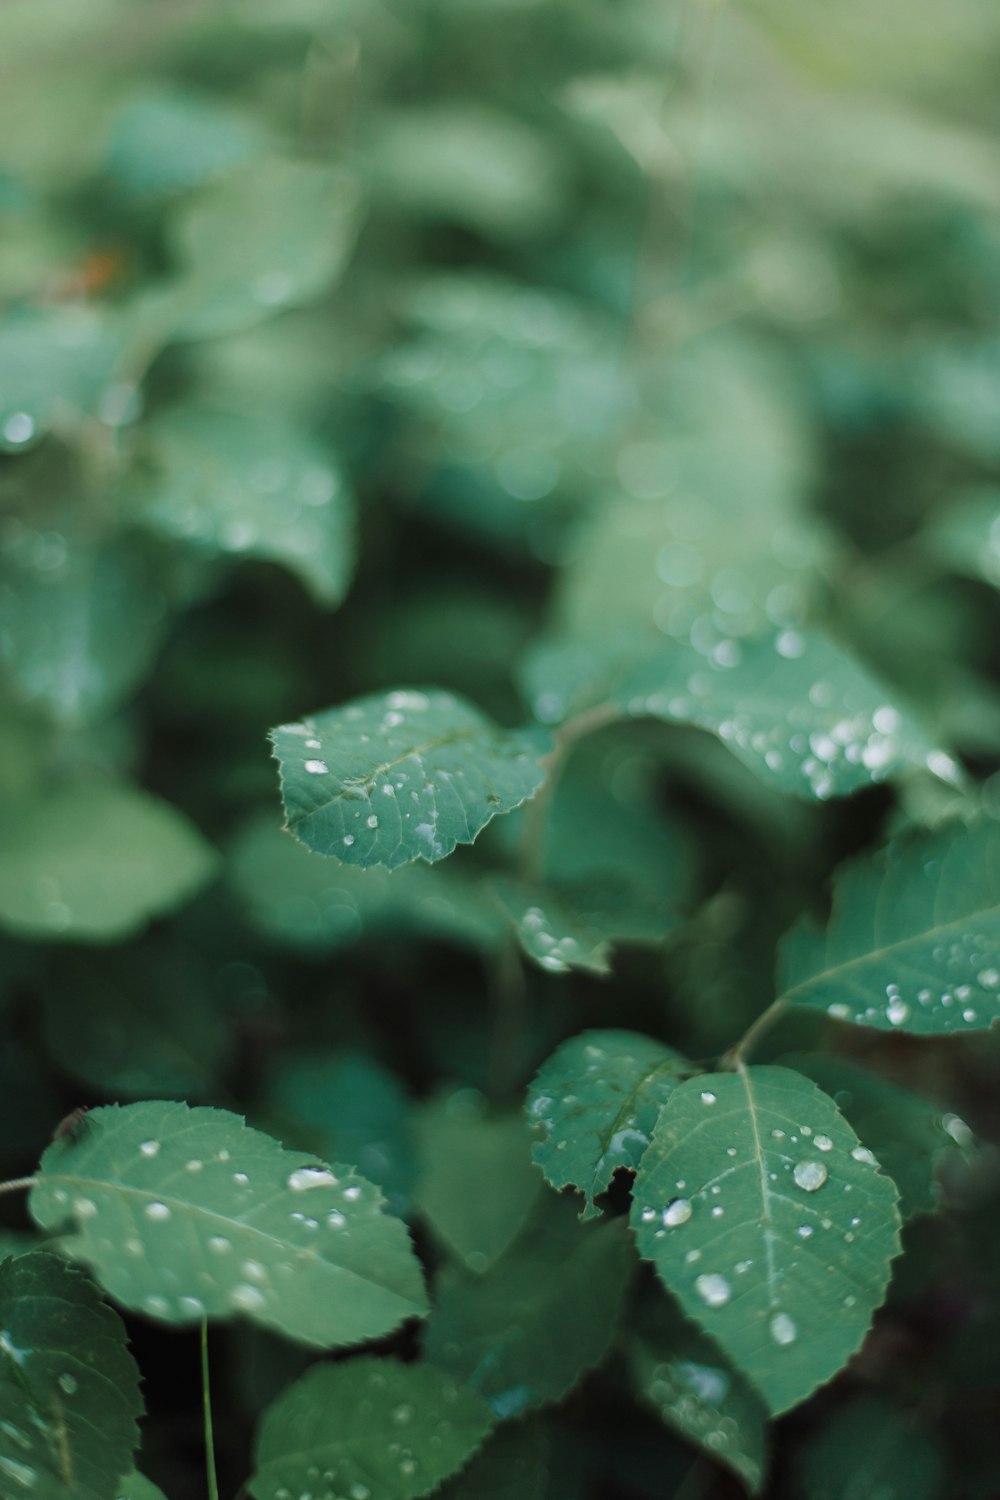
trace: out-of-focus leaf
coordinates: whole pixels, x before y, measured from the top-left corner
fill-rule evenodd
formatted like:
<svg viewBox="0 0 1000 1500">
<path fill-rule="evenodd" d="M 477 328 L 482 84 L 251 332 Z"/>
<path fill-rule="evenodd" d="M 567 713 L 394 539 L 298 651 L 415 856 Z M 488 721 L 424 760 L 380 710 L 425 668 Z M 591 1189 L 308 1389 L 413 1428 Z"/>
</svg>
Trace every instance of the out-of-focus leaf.
<svg viewBox="0 0 1000 1500">
<path fill-rule="evenodd" d="M 871 1500 L 875 1495 L 910 1500 L 934 1500 L 943 1493 L 945 1455 L 932 1431 L 913 1413 L 885 1394 L 867 1393 L 856 1396 L 834 1413 L 806 1440 L 798 1465 L 804 1500 Z"/>
<path fill-rule="evenodd" d="M 1000 491 L 981 490 L 972 493 L 954 508 L 947 511 L 924 532 L 921 539 L 924 546 L 953 570 L 1000 587 Z"/>
<path fill-rule="evenodd" d="M 892 840 L 883 850 L 852 862 L 835 878 L 832 915 L 825 930 L 803 924 L 787 935 L 782 952 L 780 988 L 786 1001 L 873 1028 L 935 1035 L 987 1028 L 996 1020 L 1000 1003 L 1000 824 L 984 819 L 970 824 L 952 823 L 931 832 L 909 831 Z"/>
<path fill-rule="evenodd" d="M 493 817 L 511 811 L 535 793 L 545 776 L 540 761 L 547 747 L 547 736 L 532 732 L 500 730 L 468 703 L 446 693 L 410 691 L 374 695 L 272 731 L 288 828 L 308 848 L 348 864 L 394 868 L 421 858 L 431 863 L 449 854 L 460 843 L 471 843 Z"/>
<path fill-rule="evenodd" d="M 546 1500 L 548 1473 L 548 1445 L 543 1424 L 536 1420 L 507 1423 L 489 1436 L 484 1445 L 463 1470 L 445 1484 L 439 1493 L 442 1500 Z"/>
<path fill-rule="evenodd" d="M 101 942 L 122 938 L 138 930 L 146 921 L 187 901 L 209 880 L 215 869 L 215 854 L 187 820 L 172 806 L 130 786 L 97 783 L 64 787 L 9 814 L 0 856 L 0 924 L 21 935 L 58 941 L 83 940 Z"/>
<path fill-rule="evenodd" d="M 62 308 L 11 313 L 0 324 L 0 452 L 22 452 L 60 420 L 71 424 L 82 416 L 95 417 L 112 377 L 120 351 L 120 340 L 106 319 L 89 308 Z"/>
<path fill-rule="evenodd" d="M 145 90 L 126 105 L 113 120 L 105 148 L 103 168 L 118 193 L 129 199 L 145 199 L 168 195 L 197 187 L 264 152 L 268 136 L 253 117 L 241 116 L 208 97 L 178 90 Z"/>
</svg>

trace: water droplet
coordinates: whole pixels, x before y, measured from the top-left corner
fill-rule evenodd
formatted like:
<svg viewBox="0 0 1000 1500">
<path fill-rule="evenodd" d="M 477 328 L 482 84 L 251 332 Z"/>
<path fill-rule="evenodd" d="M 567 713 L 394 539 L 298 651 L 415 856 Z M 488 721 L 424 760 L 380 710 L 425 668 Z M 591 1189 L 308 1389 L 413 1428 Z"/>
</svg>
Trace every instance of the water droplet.
<svg viewBox="0 0 1000 1500">
<path fill-rule="evenodd" d="M 200 1299 L 187 1295 L 179 1297 L 179 1306 L 181 1311 L 191 1317 L 201 1317 L 205 1315 L 205 1306 Z"/>
<path fill-rule="evenodd" d="M 729 1282 L 719 1274 L 703 1274 L 696 1277 L 695 1288 L 698 1294 L 707 1305 L 713 1307 L 723 1306 L 729 1301 L 731 1294 L 731 1288 Z"/>
<path fill-rule="evenodd" d="M 20 445 L 30 440 L 34 435 L 36 428 L 35 420 L 26 412 L 14 412 L 5 420 L 3 428 L 3 435 L 6 441 L 13 445 Z"/>
<path fill-rule="evenodd" d="M 250 1180 L 248 1174 L 239 1171 L 233 1173 L 233 1181 L 239 1186 L 244 1186 L 248 1185 Z"/>
<path fill-rule="evenodd" d="M 351 847 L 355 842 L 355 836 L 351 835 L 345 835 L 343 839 L 343 843 L 345 847 Z"/>
<path fill-rule="evenodd" d="M 402 1403 L 394 1409 L 391 1415 L 391 1419 L 394 1425 L 400 1426 L 407 1425 L 412 1419 L 414 1414 L 414 1410 L 412 1406 L 406 1403 Z"/>
<path fill-rule="evenodd" d="M 356 1185 L 351 1185 L 344 1189 L 343 1196 L 346 1201 L 355 1202 L 361 1197 L 361 1187 Z"/>
<path fill-rule="evenodd" d="M 327 1168 L 323 1167 L 306 1166 L 293 1171 L 287 1179 L 287 1186 L 294 1191 L 305 1191 L 326 1186 L 336 1185 L 337 1180 L 333 1173 Z"/>
<path fill-rule="evenodd" d="M 193 1174 L 202 1170 L 203 1168 L 203 1162 L 199 1159 L 190 1159 L 185 1165 L 186 1171 Z"/>
<path fill-rule="evenodd" d="M 253 1260 L 248 1260 L 243 1262 L 241 1269 L 241 1274 L 251 1281 L 264 1282 L 267 1280 L 267 1269 L 260 1263 Z"/>
<path fill-rule="evenodd" d="M 863 1146 L 858 1146 L 852 1150 L 851 1154 L 852 1158 L 856 1161 L 874 1166 L 878 1165 L 877 1159 L 869 1149 Z"/>
<path fill-rule="evenodd" d="M 324 761 L 316 759 L 309 759 L 304 762 L 304 770 L 310 774 L 324 774 L 328 772 L 328 765 Z"/>
<path fill-rule="evenodd" d="M 797 1185 L 805 1191 L 810 1192 L 816 1191 L 826 1182 L 828 1174 L 826 1166 L 818 1162 L 804 1161 L 796 1164 L 793 1170 L 793 1177 Z"/>
<path fill-rule="evenodd" d="M 807 1239 L 811 1237 L 814 1232 L 813 1227 L 809 1225 L 802 1225 L 798 1227 L 797 1232 L 798 1236 L 803 1239 Z"/>
<path fill-rule="evenodd" d="M 648 1223 L 654 1221 L 657 1217 L 657 1211 L 651 1207 L 646 1207 L 641 1212 L 640 1216 L 642 1221 Z"/>
<path fill-rule="evenodd" d="M 265 1302 L 264 1294 L 257 1287 L 247 1284 L 238 1284 L 231 1293 L 231 1300 L 234 1305 L 246 1311 L 256 1310 L 263 1306 Z"/>
<path fill-rule="evenodd" d="M 663 1211 L 662 1218 L 664 1225 L 671 1227 L 675 1227 L 685 1223 L 692 1217 L 692 1206 L 688 1199 L 682 1198 L 677 1198 Z"/>
<path fill-rule="evenodd" d="M 368 828 L 373 829 L 378 828 L 378 817 L 374 814 L 370 814 L 366 820 Z"/>
<path fill-rule="evenodd" d="M 700 1096 L 702 1104 L 711 1105 L 717 1102 L 717 1097 L 715 1093 L 708 1091 L 703 1091 Z"/>
<path fill-rule="evenodd" d="M 216 1254 L 226 1254 L 231 1248 L 231 1243 L 227 1238 L 220 1236 L 209 1237 L 208 1246 L 211 1251 Z"/>
<path fill-rule="evenodd" d="M 347 1221 L 344 1215 L 337 1210 L 332 1210 L 327 1216 L 326 1222 L 328 1226 L 333 1229 L 338 1229 L 343 1228 Z"/>
<path fill-rule="evenodd" d="M 170 1307 L 166 1297 L 156 1294 L 150 1294 L 143 1299 L 143 1306 L 151 1315 L 165 1317 L 169 1315 Z"/>
<path fill-rule="evenodd" d="M 164 1203 L 158 1201 L 147 1204 L 145 1208 L 146 1217 L 154 1221 L 167 1221 L 171 1216 L 171 1209 Z"/>
<path fill-rule="evenodd" d="M 153 1158 L 160 1152 L 160 1142 L 153 1140 L 148 1140 L 140 1144 L 140 1151 L 146 1158 Z"/>
<path fill-rule="evenodd" d="M 58 1378 L 58 1383 L 61 1390 L 66 1394 L 71 1396 L 76 1393 L 78 1387 L 78 1383 L 75 1377 L 69 1373 L 63 1373 Z"/>
<path fill-rule="evenodd" d="M 775 1342 L 781 1345 L 788 1345 L 794 1342 L 797 1336 L 797 1328 L 793 1319 L 787 1313 L 777 1313 L 770 1320 L 770 1333 Z"/>
<path fill-rule="evenodd" d="M 986 989 L 992 989 L 1000 986 L 1000 972 L 995 968 L 988 968 L 981 971 L 977 976 L 979 985 Z"/>
<path fill-rule="evenodd" d="M 826 1152 L 831 1150 L 833 1146 L 832 1139 L 824 1134 L 817 1134 L 814 1139 L 814 1144 L 819 1151 Z"/>
<path fill-rule="evenodd" d="M 74 1210 L 77 1216 L 82 1219 L 93 1218 L 98 1212 L 96 1205 L 91 1200 L 84 1198 L 79 1198 L 74 1201 Z"/>
<path fill-rule="evenodd" d="M 906 1021 L 910 1014 L 909 1006 L 902 1000 L 898 998 L 893 998 L 886 1008 L 886 1017 L 893 1026 L 900 1025 Z"/>
</svg>

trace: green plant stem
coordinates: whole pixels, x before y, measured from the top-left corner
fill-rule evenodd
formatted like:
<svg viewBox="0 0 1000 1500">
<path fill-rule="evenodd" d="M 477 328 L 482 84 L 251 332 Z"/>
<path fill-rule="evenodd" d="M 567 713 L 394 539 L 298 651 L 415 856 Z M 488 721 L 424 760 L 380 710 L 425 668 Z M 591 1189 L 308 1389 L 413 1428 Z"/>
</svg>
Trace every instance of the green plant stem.
<svg viewBox="0 0 1000 1500">
<path fill-rule="evenodd" d="M 208 1319 L 202 1319 L 200 1342 L 204 1432 L 207 1484 L 209 1500 L 219 1500 L 211 1400 L 209 1360 L 208 1349 Z"/>
<path fill-rule="evenodd" d="M 37 1178 L 33 1177 L 23 1177 L 25 1178 L 13 1179 L 4 1182 L 0 1182 L 0 1195 L 17 1191 L 32 1189 L 37 1183 Z"/>
<path fill-rule="evenodd" d="M 546 759 L 548 775 L 534 798 L 525 805 L 521 844 L 521 872 L 524 878 L 532 882 L 541 879 L 544 867 L 544 851 L 547 820 L 554 792 L 571 750 L 582 737 L 619 719 L 622 714 L 615 704 L 605 703 L 584 711 L 567 721 L 553 733 L 554 747 Z"/>
<path fill-rule="evenodd" d="M 743 1064 L 745 1057 L 750 1053 L 760 1040 L 785 1013 L 788 1008 L 788 1001 L 783 997 L 774 1002 L 757 1017 L 737 1043 L 726 1052 L 721 1060 L 722 1068 L 731 1071 L 738 1071 Z"/>
</svg>

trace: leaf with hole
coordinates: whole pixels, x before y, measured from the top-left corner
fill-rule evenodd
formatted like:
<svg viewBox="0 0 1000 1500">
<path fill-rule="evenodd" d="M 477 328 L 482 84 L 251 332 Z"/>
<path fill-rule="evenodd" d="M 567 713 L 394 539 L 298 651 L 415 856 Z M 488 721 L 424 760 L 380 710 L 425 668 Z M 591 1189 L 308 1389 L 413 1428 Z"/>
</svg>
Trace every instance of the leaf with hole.
<svg viewBox="0 0 1000 1500">
<path fill-rule="evenodd" d="M 529 1087 L 526 1108 L 537 1138 L 532 1156 L 550 1184 L 559 1190 L 574 1186 L 585 1195 L 584 1219 L 597 1215 L 594 1199 L 609 1188 L 616 1170 L 636 1171 L 648 1146 L 661 1109 L 679 1083 L 693 1068 L 681 1055 L 652 1038 L 629 1031 L 599 1030 L 584 1032 L 561 1045 L 545 1063 Z"/>
<path fill-rule="evenodd" d="M 55 1140 L 44 1154 L 28 1204 L 38 1226 L 60 1234 L 64 1253 L 88 1264 L 111 1295 L 127 1307 L 168 1323 L 192 1324 L 206 1317 L 244 1316 L 302 1342 L 326 1348 L 378 1337 L 427 1310 L 422 1275 L 403 1223 L 384 1213 L 381 1193 L 349 1167 L 333 1167 L 288 1150 L 228 1112 L 171 1102 L 145 1103 L 91 1110 L 75 1135 Z"/>
<path fill-rule="evenodd" d="M 256 1500 L 282 1500 L 290 1494 L 312 1493 L 317 1473 L 322 1473 L 329 1492 L 359 1500 L 413 1500 L 432 1491 L 469 1459 L 489 1432 L 494 1420 L 484 1400 L 436 1368 L 417 1364 L 403 1365 L 388 1359 L 363 1357 L 343 1363 L 316 1365 L 279 1397 L 264 1415 L 258 1438 L 255 1470 L 247 1487 Z"/>
<path fill-rule="evenodd" d="M 0 1488 L 5 1497 L 30 1496 L 42 1500 L 118 1500 L 122 1475 L 131 1470 L 139 1438 L 137 1420 L 143 1413 L 138 1370 L 129 1351 L 123 1323 L 83 1272 L 47 1252 L 33 1252 L 0 1264 Z"/>
<path fill-rule="evenodd" d="M 774 1415 L 789 1409 L 835 1375 L 861 1344 L 888 1288 L 891 1261 L 900 1251 L 896 1189 L 826 1095 L 806 1078 L 785 1068 L 751 1067 L 734 1074 L 703 1075 L 678 1086 L 663 1110 L 635 1180 L 631 1218 L 639 1249 L 690 1317 L 703 1328 L 758 1391 Z"/>
<path fill-rule="evenodd" d="M 967 824 L 953 823 L 932 831 L 908 830 L 875 854 L 860 857 L 835 875 L 832 912 L 825 929 L 803 924 L 786 936 L 781 954 L 779 986 L 786 1002 L 824 1011 L 832 1017 L 882 1030 L 937 1035 L 989 1028 L 1000 1016 L 1000 824 L 986 819 Z"/>
<path fill-rule="evenodd" d="M 500 730 L 468 703 L 448 693 L 409 690 L 375 695 L 273 730 L 271 736 L 280 770 L 281 791 L 289 831 L 310 849 L 349 864 L 394 868 L 418 859 L 434 863 L 462 843 L 471 843 L 493 817 L 511 811 L 535 793 L 545 776 L 541 760 L 548 746 L 544 732 Z"/>
</svg>

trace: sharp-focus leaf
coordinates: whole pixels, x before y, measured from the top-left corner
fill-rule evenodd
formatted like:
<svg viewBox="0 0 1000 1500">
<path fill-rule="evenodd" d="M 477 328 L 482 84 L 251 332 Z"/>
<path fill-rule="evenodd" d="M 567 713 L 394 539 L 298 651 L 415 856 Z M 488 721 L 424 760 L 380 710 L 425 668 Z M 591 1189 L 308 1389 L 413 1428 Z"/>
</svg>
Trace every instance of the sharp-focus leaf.
<svg viewBox="0 0 1000 1500">
<path fill-rule="evenodd" d="M 872 1150 L 900 1192 L 900 1211 L 904 1220 L 918 1213 L 932 1212 L 940 1205 L 935 1170 L 942 1157 L 972 1143 L 973 1136 L 966 1123 L 953 1114 L 945 1114 L 925 1098 L 838 1057 L 815 1054 L 796 1054 L 782 1059 L 783 1064 L 807 1075 L 830 1096 L 866 1147 Z"/>
<path fill-rule="evenodd" d="M 538 1215 L 496 1265 L 478 1278 L 456 1268 L 443 1274 L 438 1283 L 435 1309 L 426 1330 L 426 1356 L 484 1395 L 500 1420 L 517 1416 L 531 1408 L 561 1400 L 585 1373 L 605 1359 L 615 1332 L 633 1260 L 621 1221 L 583 1227 L 568 1202 L 549 1197 Z"/>
<path fill-rule="evenodd" d="M 66 1229 L 62 1249 L 93 1267 L 104 1287 L 124 1305 L 173 1324 L 241 1314 L 302 1342 L 327 1347 L 378 1337 L 426 1309 L 421 1272 L 402 1222 L 382 1213 L 382 1195 L 349 1167 L 330 1168 L 289 1151 L 228 1112 L 166 1102 L 94 1109 L 72 1139 L 55 1140 L 43 1157 L 28 1205 L 36 1222 L 52 1231 Z"/>
<path fill-rule="evenodd" d="M 535 710 L 550 722 L 603 703 L 624 715 L 693 725 L 713 733 L 762 780 L 789 794 L 823 799 L 842 796 L 916 765 L 955 780 L 959 769 L 943 752 L 937 751 L 911 717 L 892 704 L 887 693 L 854 658 L 823 636 L 788 630 L 750 640 L 724 639 L 700 649 L 685 640 L 648 652 L 614 640 L 554 642 L 540 649 L 530 666 L 528 679 Z"/>
<path fill-rule="evenodd" d="M 550 1184 L 559 1190 L 574 1186 L 585 1194 L 584 1219 L 596 1215 L 594 1199 L 608 1188 L 617 1169 L 636 1171 L 649 1142 L 661 1108 L 691 1067 L 681 1055 L 648 1036 L 626 1031 L 587 1031 L 565 1042 L 545 1063 L 528 1090 L 527 1110 L 537 1137 L 532 1156 Z"/>
<path fill-rule="evenodd" d="M 667 1426 L 698 1447 L 710 1458 L 731 1468 L 753 1494 L 761 1488 L 767 1453 L 766 1434 L 768 1414 L 762 1399 L 722 1355 L 711 1339 L 679 1315 L 674 1304 L 661 1296 L 654 1304 L 651 1298 L 643 1302 L 638 1334 L 629 1347 L 631 1371 L 637 1388 Z"/>
<path fill-rule="evenodd" d="M 180 279 L 160 295 L 162 305 L 150 309 L 146 316 L 169 328 L 175 339 L 198 339 L 236 333 L 284 309 L 313 301 L 325 291 L 346 263 L 353 246 L 360 219 L 360 197 L 357 182 L 346 173 L 317 162 L 273 158 L 238 169 L 210 188 L 176 217 L 174 238 L 183 270 Z"/>
<path fill-rule="evenodd" d="M 0 326 L 0 452 L 24 451 L 52 425 L 61 420 L 71 424 L 82 415 L 95 415 L 111 379 L 121 344 L 104 319 L 94 311 L 77 307 L 24 312 L 9 316 Z"/>
<path fill-rule="evenodd" d="M 0 1493 L 12 1500 L 25 1495 L 42 1500 L 118 1500 L 121 1476 L 131 1469 L 139 1438 L 137 1418 L 143 1413 L 138 1370 L 129 1352 L 122 1320 L 102 1302 L 96 1287 L 80 1270 L 45 1252 L 34 1252 L 0 1264 Z"/>
<path fill-rule="evenodd" d="M 545 776 L 540 762 L 547 743 L 533 732 L 500 730 L 468 703 L 444 692 L 401 691 L 371 696 L 271 732 L 280 770 L 282 795 L 289 831 L 315 852 L 352 864 L 396 867 L 420 858 L 431 863 L 446 856 L 460 843 L 471 843 L 493 816 L 513 810 L 536 791 Z"/>
<path fill-rule="evenodd" d="M 286 1495 L 308 1493 L 321 1472 L 329 1493 L 368 1500 L 409 1500 L 429 1493 L 467 1461 L 489 1431 L 493 1419 L 486 1403 L 436 1368 L 368 1357 L 311 1369 L 273 1404 L 263 1418 L 257 1445 L 256 1468 L 248 1486 L 255 1500 L 283 1500 Z"/>
<path fill-rule="evenodd" d="M 114 118 L 106 144 L 103 168 L 117 193 L 128 199 L 147 199 L 190 190 L 261 154 L 268 138 L 253 118 L 237 115 L 206 96 L 163 89 L 145 91 L 127 104 Z"/>
<path fill-rule="evenodd" d="M 366 1053 L 308 1051 L 286 1058 L 272 1077 L 267 1098 L 279 1117 L 300 1127 L 303 1137 L 325 1159 L 346 1160 L 356 1163 L 360 1172 L 384 1191 L 395 1210 L 407 1200 L 413 1186 L 416 1159 L 408 1098 L 396 1076 Z"/>
<path fill-rule="evenodd" d="M 231 851 L 229 875 L 253 922 L 272 943 L 299 953 L 319 955 L 351 947 L 362 939 L 407 932 L 445 940 L 471 949 L 492 950 L 503 940 L 507 928 L 502 912 L 482 884 L 452 873 L 451 865 L 426 866 L 423 862 L 389 872 L 379 867 L 348 866 L 321 858 L 282 831 L 272 813 L 245 825 Z"/>
<path fill-rule="evenodd" d="M 803 1500 L 873 1500 L 877 1497 L 897 1497 L 901 1500 L 934 1500 L 943 1493 L 945 1456 L 937 1439 L 916 1413 L 906 1410 L 885 1394 L 861 1394 L 833 1414 L 818 1430 L 813 1430 L 802 1451 L 798 1467 Z"/>
<path fill-rule="evenodd" d="M 163 595 L 143 556 L 126 538 L 92 544 L 76 534 L 76 526 L 44 532 L 20 526 L 15 529 L 0 566 L 0 659 L 16 693 L 26 702 L 39 705 L 62 723 L 77 724 L 98 718 L 117 706 L 149 669 L 163 631 L 165 612 Z"/>
<path fill-rule="evenodd" d="M 903 834 L 874 856 L 864 857 L 847 866 L 835 879 L 832 914 L 825 931 L 802 925 L 785 938 L 779 983 L 787 1002 L 827 1011 L 831 1016 L 880 1029 L 935 1035 L 988 1028 L 1000 1015 L 1000 824 L 984 820 Z"/>
<path fill-rule="evenodd" d="M 416 1204 L 450 1252 L 476 1273 L 486 1270 L 515 1239 L 539 1197 L 541 1182 L 531 1165 L 529 1132 L 520 1114 L 493 1116 L 486 1113 L 479 1095 L 467 1089 L 425 1104 L 416 1119 L 420 1171 L 415 1191 Z M 479 1190 L 485 1181 L 491 1185 L 488 1194 Z"/>
<path fill-rule="evenodd" d="M 467 1466 L 440 1489 L 440 1500 L 544 1500 L 548 1493 L 548 1444 L 543 1424 L 537 1420 L 507 1423 L 489 1437 Z"/>
<path fill-rule="evenodd" d="M 260 558 L 282 564 L 298 575 L 320 604 L 333 606 L 344 598 L 354 565 L 353 505 L 342 476 L 328 453 L 299 427 L 270 415 L 232 413 L 191 404 L 176 406 L 152 423 L 147 434 L 153 471 L 143 491 L 137 518 L 155 530 L 211 554 Z"/>
<path fill-rule="evenodd" d="M 190 899 L 214 872 L 215 854 L 183 816 L 167 803 L 125 785 L 79 785 L 63 788 L 9 817 L 0 854 L 0 923 L 23 936 L 56 940 L 110 941 L 133 933 L 152 916 L 168 911 Z"/>
<path fill-rule="evenodd" d="M 685 1311 L 716 1341 L 777 1414 L 798 1403 L 837 1372 L 860 1345 L 887 1290 L 891 1261 L 900 1248 L 896 1189 L 826 1095 L 805 1078 L 784 1068 L 755 1067 L 691 1080 L 675 1090 L 664 1109 L 636 1177 L 631 1219 L 640 1249 Z"/>
</svg>

